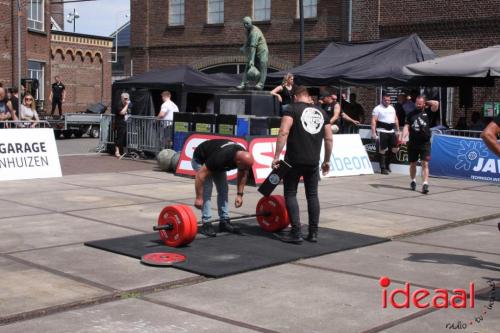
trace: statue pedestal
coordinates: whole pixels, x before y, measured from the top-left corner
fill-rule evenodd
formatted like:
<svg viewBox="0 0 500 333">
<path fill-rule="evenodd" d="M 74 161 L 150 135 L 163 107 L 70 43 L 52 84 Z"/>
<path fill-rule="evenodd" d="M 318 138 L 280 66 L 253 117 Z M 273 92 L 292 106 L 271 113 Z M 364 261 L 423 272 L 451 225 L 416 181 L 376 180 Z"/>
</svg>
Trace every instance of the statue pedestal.
<svg viewBox="0 0 500 333">
<path fill-rule="evenodd" d="M 215 112 L 222 114 L 248 115 L 261 116 L 279 116 L 280 112 L 280 105 L 276 98 L 268 91 L 261 90 L 243 89 L 230 88 L 224 92 L 218 92 L 215 96 Z"/>
</svg>

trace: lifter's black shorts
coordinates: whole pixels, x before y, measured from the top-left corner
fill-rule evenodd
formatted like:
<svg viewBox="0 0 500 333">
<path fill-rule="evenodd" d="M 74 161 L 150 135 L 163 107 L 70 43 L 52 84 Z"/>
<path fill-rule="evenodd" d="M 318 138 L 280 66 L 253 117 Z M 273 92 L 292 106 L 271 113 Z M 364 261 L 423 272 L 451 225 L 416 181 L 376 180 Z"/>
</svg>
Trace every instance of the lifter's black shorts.
<svg viewBox="0 0 500 333">
<path fill-rule="evenodd" d="M 430 159 L 431 148 L 430 141 L 429 143 L 421 144 L 420 145 L 408 143 L 407 147 L 408 155 L 408 160 L 410 163 L 417 162 L 419 159 L 423 161 L 429 161 Z"/>
<path fill-rule="evenodd" d="M 378 150 L 385 150 L 395 148 L 397 147 L 397 138 L 396 133 L 392 132 L 394 133 L 379 132 L 379 139 L 377 143 L 378 145 Z"/>
</svg>

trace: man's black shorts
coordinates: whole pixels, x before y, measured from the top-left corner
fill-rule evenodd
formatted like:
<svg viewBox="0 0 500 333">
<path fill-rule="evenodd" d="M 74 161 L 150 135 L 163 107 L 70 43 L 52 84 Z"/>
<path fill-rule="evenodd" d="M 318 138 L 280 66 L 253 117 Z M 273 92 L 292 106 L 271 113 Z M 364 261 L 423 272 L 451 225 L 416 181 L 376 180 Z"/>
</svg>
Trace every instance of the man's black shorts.
<svg viewBox="0 0 500 333">
<path fill-rule="evenodd" d="M 408 151 L 408 160 L 410 163 L 415 162 L 417 162 L 419 159 L 423 161 L 429 161 L 430 159 L 431 147 L 430 142 L 425 144 L 417 145 L 409 143 L 407 147 Z"/>
<path fill-rule="evenodd" d="M 395 133 L 393 132 L 394 133 L 379 132 L 378 149 L 379 150 L 385 150 L 395 148 L 397 147 L 397 137 Z"/>
</svg>

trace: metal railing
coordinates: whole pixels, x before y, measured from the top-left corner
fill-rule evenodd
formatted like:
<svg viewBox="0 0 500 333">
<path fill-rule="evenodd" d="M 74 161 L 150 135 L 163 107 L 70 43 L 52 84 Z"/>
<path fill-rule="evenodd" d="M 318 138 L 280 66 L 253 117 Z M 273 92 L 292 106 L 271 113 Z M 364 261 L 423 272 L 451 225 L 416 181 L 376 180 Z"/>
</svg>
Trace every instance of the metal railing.
<svg viewBox="0 0 500 333">
<path fill-rule="evenodd" d="M 480 138 L 482 131 L 466 130 L 446 129 L 445 130 L 441 130 L 441 134 L 447 135 L 464 137 L 475 138 Z"/>
<path fill-rule="evenodd" d="M 109 145 L 114 145 L 115 141 L 116 135 L 113 124 L 114 124 L 114 115 L 110 114 L 103 114 L 100 121 L 99 138 L 98 145 L 95 151 L 102 152 L 106 152 Z"/>
<path fill-rule="evenodd" d="M 172 121 L 159 120 L 151 116 L 130 116 L 127 121 L 127 148 L 143 152 L 147 152 L 156 154 L 163 149 L 170 147 L 172 143 L 173 131 Z"/>
<path fill-rule="evenodd" d="M 49 122 L 42 120 L 38 121 L 34 120 L 27 121 L 29 120 L 9 120 L 7 121 L 0 121 L 0 129 L 5 129 L 12 128 L 10 129 L 19 128 L 51 128 L 51 126 Z"/>
</svg>

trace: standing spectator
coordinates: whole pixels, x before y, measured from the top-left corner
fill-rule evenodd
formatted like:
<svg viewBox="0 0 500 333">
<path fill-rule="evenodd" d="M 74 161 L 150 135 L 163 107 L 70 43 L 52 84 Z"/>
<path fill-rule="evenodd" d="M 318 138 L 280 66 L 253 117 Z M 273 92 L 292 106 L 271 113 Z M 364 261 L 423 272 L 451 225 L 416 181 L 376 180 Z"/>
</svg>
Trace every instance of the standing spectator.
<svg viewBox="0 0 500 333">
<path fill-rule="evenodd" d="M 168 91 L 163 91 L 161 95 L 162 95 L 163 104 L 162 105 L 159 113 L 156 118 L 161 121 L 160 127 L 161 127 L 160 139 L 161 145 L 165 144 L 166 147 L 170 147 L 171 145 L 173 135 L 172 131 L 172 127 L 173 117 L 174 112 L 180 112 L 177 106 L 171 99 L 171 93 Z M 200 111 L 201 113 L 201 106 Z"/>
<path fill-rule="evenodd" d="M 4 88 L 0 86 L 0 122 L 2 121 L 17 120 L 17 118 L 13 108 L 12 105 L 11 101 L 7 99 L 6 93 Z M 0 128 L 10 127 L 7 124 L 0 124 Z"/>
<path fill-rule="evenodd" d="M 344 105 L 342 109 L 345 115 L 346 122 L 344 128 L 344 133 L 349 134 L 358 133 L 358 125 L 364 121 L 364 110 L 362 106 L 356 101 L 357 94 L 351 93 L 349 97 L 350 101 L 345 100 Z"/>
<path fill-rule="evenodd" d="M 337 97 L 336 93 L 331 95 L 332 101 L 332 105 L 334 105 L 333 112 L 333 116 L 330 120 L 330 123 L 333 127 L 333 125 L 337 125 L 338 127 L 338 132 L 340 133 L 344 133 L 344 126 L 350 123 L 351 123 L 355 125 L 359 125 L 359 121 L 354 120 L 350 117 L 342 110 L 341 103 L 337 102 Z"/>
<path fill-rule="evenodd" d="M 281 115 L 293 101 L 293 94 L 295 87 L 293 74 L 287 73 L 284 77 L 282 83 L 271 91 L 271 94 L 277 97 L 280 103 L 281 107 Z"/>
<path fill-rule="evenodd" d="M 131 107 L 132 107 L 129 94 L 127 93 L 121 93 L 121 101 L 119 106 L 115 112 L 115 128 L 116 132 L 115 149 L 115 158 L 121 158 L 121 152 L 122 154 L 125 146 L 126 146 L 127 126 L 127 121 L 128 116 L 131 112 Z"/>
<path fill-rule="evenodd" d="M 20 104 L 19 106 L 20 110 L 19 108 L 20 120 L 30 121 L 26 124 L 23 126 L 35 127 L 37 126 L 39 122 L 39 118 L 37 113 L 36 110 L 36 104 L 34 99 L 32 95 L 28 93 L 24 96 L 21 106 Z"/>
<path fill-rule="evenodd" d="M 498 141 L 498 137 L 500 134 L 500 115 L 499 115 L 491 121 L 481 134 L 481 137 L 490 150 L 498 156 L 500 157 L 500 142 Z"/>
<path fill-rule="evenodd" d="M 175 112 L 179 112 L 179 110 L 176 104 L 172 101 L 171 100 L 171 93 L 168 91 L 163 91 L 161 95 L 162 97 L 163 103 L 161 106 L 160 112 L 158 114 L 156 118 L 159 120 L 173 121 L 173 113 Z"/>
<path fill-rule="evenodd" d="M 371 130 L 372 134 L 372 138 L 376 140 L 381 174 L 387 175 L 391 172 L 390 167 L 391 160 L 393 159 L 395 154 L 399 151 L 397 144 L 397 135 L 399 135 L 399 125 L 395 110 L 391 103 L 391 96 L 384 94 L 382 98 L 382 103 L 375 107 L 372 113 Z M 389 155 L 386 157 L 386 152 Z"/>
<path fill-rule="evenodd" d="M 59 115 L 62 115 L 62 105 L 65 101 L 66 92 L 65 90 L 65 86 L 61 81 L 59 76 L 55 76 L 55 81 L 52 85 L 52 88 L 51 92 L 49 96 L 49 100 L 52 104 L 52 106 L 50 115 L 53 115 L 55 111 L 56 106 L 58 107 Z"/>
<path fill-rule="evenodd" d="M 364 123 L 364 113 L 365 111 L 362 105 L 357 102 L 357 96 L 355 93 L 351 93 L 350 96 L 350 114 L 347 115 L 354 120 L 361 122 L 359 123 Z"/>
<path fill-rule="evenodd" d="M 422 193 L 426 195 L 429 191 L 428 179 L 429 177 L 429 169 L 428 162 L 430 159 L 430 153 L 431 145 L 430 140 L 431 136 L 430 125 L 430 112 L 436 112 L 439 108 L 439 102 L 432 100 L 426 101 L 425 96 L 418 96 L 415 103 L 416 107 L 415 111 L 407 115 L 402 138 L 406 138 L 409 132 L 409 140 L 407 145 L 408 149 L 408 160 L 410 163 L 410 172 L 411 182 L 410 186 L 412 190 L 416 190 L 416 165 L 418 160 L 420 159 L 422 168 L 422 176 L 423 180 Z"/>
<path fill-rule="evenodd" d="M 410 113 L 414 111 L 416 107 L 411 94 L 407 94 L 406 96 L 406 100 L 403 104 L 403 108 L 405 112 L 405 118 Z M 402 124 L 401 122 L 400 124 Z"/>
<path fill-rule="evenodd" d="M 10 101 L 11 99 L 12 106 L 17 117 L 20 118 L 21 118 L 19 114 L 19 92 L 18 88 L 14 86 L 15 87 L 13 87 L 9 89 L 11 94 Z"/>
<path fill-rule="evenodd" d="M 398 119 L 399 124 L 403 124 L 405 123 L 406 113 L 404 107 L 405 102 L 406 104 L 407 98 L 405 93 L 400 93 L 397 98 L 397 102 L 395 106 L 394 106 L 396 111 L 396 115 Z"/>
<path fill-rule="evenodd" d="M 281 119 L 281 124 L 276 144 L 275 156 L 272 165 L 275 169 L 278 165 L 281 153 L 286 143 L 285 161 L 292 166 L 284 178 L 284 194 L 287 208 L 291 223 L 291 231 L 281 237 L 282 242 L 300 244 L 303 240 L 302 236 L 299 207 L 297 200 L 297 189 L 301 177 L 303 177 L 308 208 L 309 226 L 308 241 L 317 242 L 320 208 L 318 194 L 318 186 L 320 154 L 323 140 L 325 145 L 324 158 L 321 167 L 323 174 L 329 173 L 330 165 L 330 160 L 333 142 L 331 127 L 325 112 L 314 106 L 309 104 L 309 93 L 303 85 L 295 90 L 295 103 L 290 106 Z"/>
<path fill-rule="evenodd" d="M 334 109 L 337 108 L 339 113 L 340 113 L 340 104 L 336 103 L 336 99 L 334 101 L 333 96 L 336 98 L 336 95 L 333 95 L 328 91 L 324 90 L 320 95 L 320 97 L 319 101 L 322 109 L 324 110 L 328 117 L 328 119 L 331 119 L 334 115 Z"/>
</svg>

